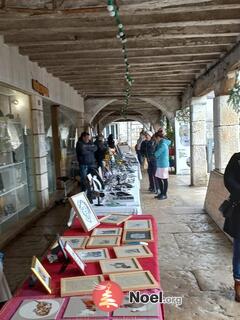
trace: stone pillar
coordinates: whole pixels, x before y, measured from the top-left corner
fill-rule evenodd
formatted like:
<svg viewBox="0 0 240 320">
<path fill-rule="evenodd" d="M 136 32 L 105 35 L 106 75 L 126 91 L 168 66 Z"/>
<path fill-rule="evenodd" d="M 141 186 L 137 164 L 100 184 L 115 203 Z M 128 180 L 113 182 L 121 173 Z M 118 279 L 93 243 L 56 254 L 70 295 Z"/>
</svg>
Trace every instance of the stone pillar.
<svg viewBox="0 0 240 320">
<path fill-rule="evenodd" d="M 79 136 L 80 136 L 82 132 L 86 130 L 85 121 L 85 116 L 84 112 L 78 112 L 77 127 Z"/>
<path fill-rule="evenodd" d="M 227 164 L 233 153 L 239 152 L 239 118 L 238 114 L 234 111 L 232 107 L 228 106 L 227 102 L 229 97 L 228 95 L 222 95 L 214 98 L 214 110 L 213 108 L 214 116 L 214 131 L 215 169 L 216 170 L 222 173 L 224 173 Z"/>
<path fill-rule="evenodd" d="M 191 144 L 191 186 L 207 186 L 207 169 L 206 146 L 206 113 L 207 97 L 198 97 L 192 99 L 191 105 L 190 116 L 190 122 Z"/>
<path fill-rule="evenodd" d="M 33 94 L 31 97 L 32 117 L 33 144 L 33 158 L 35 167 L 35 171 L 34 173 L 36 185 L 37 199 L 37 206 L 40 208 L 46 208 L 49 203 L 48 176 L 47 161 L 47 154 L 45 146 L 45 131 L 44 126 L 43 105 L 42 98 Z"/>
</svg>

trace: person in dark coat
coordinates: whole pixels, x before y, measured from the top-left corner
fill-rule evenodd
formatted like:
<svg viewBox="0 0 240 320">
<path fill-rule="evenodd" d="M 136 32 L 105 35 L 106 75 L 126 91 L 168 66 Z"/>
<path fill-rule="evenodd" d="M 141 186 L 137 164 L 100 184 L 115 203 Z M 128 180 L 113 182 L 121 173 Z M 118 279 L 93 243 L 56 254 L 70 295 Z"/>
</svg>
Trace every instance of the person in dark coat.
<svg viewBox="0 0 240 320">
<path fill-rule="evenodd" d="M 96 167 L 95 151 L 97 150 L 97 146 L 92 143 L 91 138 L 89 133 L 85 132 L 83 132 L 80 137 L 78 141 L 76 146 L 76 150 L 77 158 L 79 163 L 80 175 L 82 191 L 86 191 L 86 178 L 91 169 Z"/>
<path fill-rule="evenodd" d="M 114 149 L 115 148 L 115 144 L 113 136 L 113 134 L 110 134 L 108 137 L 108 144 L 109 148 Z"/>
<path fill-rule="evenodd" d="M 157 192 L 157 187 L 155 178 L 156 166 L 156 159 L 154 155 L 155 150 L 156 146 L 156 142 L 152 132 L 151 131 L 147 131 L 145 134 L 145 140 L 142 142 L 141 147 L 141 155 L 147 159 L 148 167 L 149 185 L 149 189 L 147 189 L 151 192 Z"/>
<path fill-rule="evenodd" d="M 233 238 L 233 277 L 235 281 L 234 287 L 235 289 L 235 300 L 240 303 L 240 153 L 235 153 L 231 158 L 225 170 L 224 177 L 224 184 L 230 194 L 230 201 L 233 202 L 235 207 L 231 215 L 225 219 L 224 227 L 224 231 L 228 234 Z"/>
<path fill-rule="evenodd" d="M 103 165 L 103 161 L 107 151 L 108 151 L 108 147 L 106 142 L 104 141 L 104 137 L 103 135 L 99 135 L 98 137 L 97 135 L 96 141 L 94 143 L 97 147 L 97 151 L 95 152 L 96 162 L 97 160 L 97 165 L 98 167 L 102 167 Z"/>
</svg>

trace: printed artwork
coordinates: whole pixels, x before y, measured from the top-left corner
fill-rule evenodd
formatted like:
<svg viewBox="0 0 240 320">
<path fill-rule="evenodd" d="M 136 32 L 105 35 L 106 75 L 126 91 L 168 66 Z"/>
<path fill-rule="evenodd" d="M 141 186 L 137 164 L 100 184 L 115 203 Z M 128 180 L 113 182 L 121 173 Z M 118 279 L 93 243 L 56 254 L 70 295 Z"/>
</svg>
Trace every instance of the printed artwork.
<svg viewBox="0 0 240 320">
<path fill-rule="evenodd" d="M 96 236 L 111 235 L 117 235 L 115 236 L 121 235 L 122 231 L 122 228 L 96 228 L 98 229 L 94 229 L 92 233 L 92 236 Z"/>
<path fill-rule="evenodd" d="M 32 264 L 31 269 L 36 276 L 47 290 L 50 294 L 51 292 L 51 278 L 50 276 L 39 260 L 34 256 L 32 262 Z"/>
<path fill-rule="evenodd" d="M 85 246 L 87 242 L 89 237 L 85 236 L 78 236 L 74 237 L 62 236 L 61 238 L 65 243 L 66 241 L 70 244 L 73 249 L 80 249 L 85 248 Z"/>
<path fill-rule="evenodd" d="M 123 239 L 124 242 L 139 241 L 152 241 L 153 239 L 152 231 L 150 230 L 141 230 L 135 231 L 125 230 L 124 234 Z"/>
<path fill-rule="evenodd" d="M 114 273 L 130 271 L 133 271 L 142 270 L 142 268 L 137 259 L 133 258 L 124 258 L 122 259 L 109 259 L 101 261 L 100 262 L 101 269 L 103 274 Z"/>
<path fill-rule="evenodd" d="M 75 211 L 77 216 L 82 224 L 83 227 L 85 231 L 89 231 L 93 229 L 100 224 L 100 223 L 89 202 L 84 192 L 75 195 L 69 198 L 70 201 Z"/>
<path fill-rule="evenodd" d="M 101 249 L 94 249 L 82 250 L 78 250 L 76 251 L 77 253 L 83 261 L 88 262 L 103 260 L 109 258 L 108 250 L 105 248 Z"/>
<path fill-rule="evenodd" d="M 130 216 L 115 214 L 113 214 L 102 218 L 101 221 L 103 223 L 111 224 L 115 224 L 118 225 L 127 220 L 132 217 Z"/>
<path fill-rule="evenodd" d="M 129 246 L 122 246 L 114 248 L 113 248 L 117 257 L 119 258 L 124 257 L 139 257 L 143 258 L 146 257 L 146 258 L 154 256 L 152 254 L 152 253 L 148 247 L 144 245 L 130 245 L 132 246 L 127 245 Z"/>
<path fill-rule="evenodd" d="M 124 317 L 147 317 L 147 319 L 158 319 L 158 311 L 159 305 L 151 303 L 144 303 L 146 304 L 140 303 L 134 303 L 130 304 L 129 301 L 128 294 L 124 299 L 122 306 L 116 310 L 114 311 L 113 316 Z"/>
<path fill-rule="evenodd" d="M 29 299 L 23 301 L 20 306 L 11 319 L 12 320 L 33 320 L 38 319 L 51 320 L 55 320 L 62 306 L 64 299 L 43 299 L 29 300 Z"/>
<path fill-rule="evenodd" d="M 70 318 L 74 318 L 83 317 L 96 319 L 99 317 L 104 318 L 102 317 L 107 317 L 109 314 L 98 309 L 96 307 L 93 301 L 91 296 L 84 296 L 82 297 L 72 297 L 70 298 L 66 309 L 63 318 L 65 319 Z"/>
<path fill-rule="evenodd" d="M 77 265 L 81 271 L 85 274 L 85 264 L 78 255 L 72 248 L 68 242 L 66 242 L 65 247 L 65 249 L 68 254 L 71 258 Z"/>
<path fill-rule="evenodd" d="M 151 229 L 151 220 L 128 220 L 130 221 L 126 221 L 124 227 L 125 229 L 132 230 L 138 229 L 142 230 L 146 230 Z"/>
<path fill-rule="evenodd" d="M 88 248 L 93 247 L 107 247 L 118 246 L 120 243 L 120 238 L 122 237 L 116 236 L 105 236 L 107 237 L 101 236 L 103 237 L 91 237 L 88 242 L 86 247 Z"/>
</svg>

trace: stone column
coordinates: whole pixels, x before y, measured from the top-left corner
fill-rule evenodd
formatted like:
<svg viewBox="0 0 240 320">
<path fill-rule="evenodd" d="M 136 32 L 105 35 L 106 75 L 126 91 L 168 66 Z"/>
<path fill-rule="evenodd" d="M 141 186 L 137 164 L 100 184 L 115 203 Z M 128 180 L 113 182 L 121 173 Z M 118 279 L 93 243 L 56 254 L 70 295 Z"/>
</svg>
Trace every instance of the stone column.
<svg viewBox="0 0 240 320">
<path fill-rule="evenodd" d="M 207 169 L 206 146 L 206 113 L 207 97 L 198 97 L 192 99 L 191 105 L 190 116 L 190 122 L 191 144 L 191 186 L 207 186 Z"/>
<path fill-rule="evenodd" d="M 226 95 L 222 95 L 214 98 L 214 131 L 215 169 L 216 170 L 222 173 L 224 173 L 227 164 L 233 153 L 239 152 L 239 117 L 237 113 L 229 106 L 227 102 L 230 96 Z"/>
<path fill-rule="evenodd" d="M 80 136 L 82 132 L 86 130 L 85 121 L 85 116 L 84 112 L 78 112 L 77 124 L 78 134 Z"/>
<path fill-rule="evenodd" d="M 32 117 L 32 121 L 33 141 L 34 145 L 33 146 L 33 156 L 35 167 L 35 171 L 34 173 L 36 185 L 37 199 L 37 206 L 40 208 L 46 208 L 49 203 L 48 176 L 47 161 L 47 154 L 45 146 L 45 135 L 42 98 L 33 94 L 31 97 Z"/>
</svg>

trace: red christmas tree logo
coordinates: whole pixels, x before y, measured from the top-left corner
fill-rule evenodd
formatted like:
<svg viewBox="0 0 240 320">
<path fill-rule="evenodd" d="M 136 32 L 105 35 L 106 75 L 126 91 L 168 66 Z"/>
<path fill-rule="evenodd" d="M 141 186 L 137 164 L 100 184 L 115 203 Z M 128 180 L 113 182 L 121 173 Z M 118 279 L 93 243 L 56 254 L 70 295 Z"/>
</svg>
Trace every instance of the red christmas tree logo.
<svg viewBox="0 0 240 320">
<path fill-rule="evenodd" d="M 110 281 L 104 281 L 102 282 L 96 286 L 93 292 L 93 299 L 96 306 L 99 309 L 106 312 L 110 312 L 115 310 L 120 307 L 121 304 L 123 300 L 123 296 L 124 296 L 121 288 L 117 283 Z"/>
</svg>

